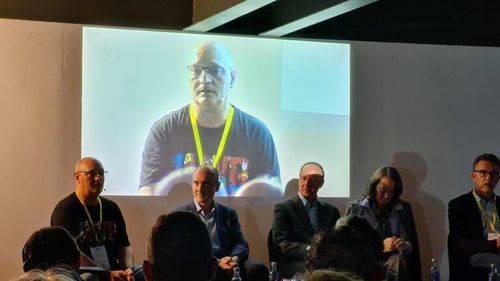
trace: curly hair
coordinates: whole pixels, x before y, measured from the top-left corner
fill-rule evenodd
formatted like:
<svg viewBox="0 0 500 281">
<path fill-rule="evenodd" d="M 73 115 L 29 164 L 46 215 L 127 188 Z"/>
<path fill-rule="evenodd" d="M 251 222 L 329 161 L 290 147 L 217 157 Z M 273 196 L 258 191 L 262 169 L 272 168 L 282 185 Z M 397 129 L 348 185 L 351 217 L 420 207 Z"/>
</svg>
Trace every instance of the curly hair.
<svg viewBox="0 0 500 281">
<path fill-rule="evenodd" d="M 362 237 L 359 233 L 353 231 L 347 227 L 342 227 L 335 230 L 332 229 L 321 232 L 314 237 L 309 250 L 306 255 L 306 268 L 309 273 L 319 269 L 331 269 L 337 271 L 342 271 L 349 272 L 362 277 L 367 280 L 372 278 L 376 261 L 372 248 L 368 241 Z"/>
</svg>

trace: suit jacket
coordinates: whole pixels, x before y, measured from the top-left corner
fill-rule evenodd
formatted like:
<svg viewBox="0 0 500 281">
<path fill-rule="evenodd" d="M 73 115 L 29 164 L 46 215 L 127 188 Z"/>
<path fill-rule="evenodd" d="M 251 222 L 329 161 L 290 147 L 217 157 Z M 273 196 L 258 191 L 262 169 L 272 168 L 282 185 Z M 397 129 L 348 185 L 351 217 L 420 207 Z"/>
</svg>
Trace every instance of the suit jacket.
<svg viewBox="0 0 500 281">
<path fill-rule="evenodd" d="M 495 240 L 487 241 L 484 237 L 481 215 L 472 191 L 450 201 L 448 205 L 448 218 L 449 224 L 448 247 L 450 277 L 449 281 L 487 280 L 488 274 L 488 269 L 469 267 L 469 260 L 472 255 L 478 253 L 497 253 L 496 244 Z M 500 209 L 500 197 L 496 196 L 496 206 L 498 212 Z"/>
<path fill-rule="evenodd" d="M 402 237 L 411 243 L 412 247 L 412 252 L 407 256 L 406 263 L 400 270 L 404 270 L 407 272 L 399 276 L 399 280 L 406 280 L 406 279 L 418 281 L 422 280 L 419 246 L 415 222 L 411 206 L 407 201 L 399 200 L 394 206 L 392 212 L 396 212 L 403 229 L 406 237 Z M 353 215 L 365 218 L 370 224 L 369 215 L 369 211 L 367 206 L 362 204 L 363 199 L 349 203 L 346 209 L 346 215 Z M 375 228 L 376 228 L 376 225 L 371 225 Z M 383 240 L 386 237 L 382 237 Z"/>
<path fill-rule="evenodd" d="M 273 246 L 278 252 L 279 259 L 278 264 L 280 276 L 283 278 L 290 278 L 297 272 L 305 272 L 305 265 L 304 260 L 306 253 L 306 249 L 315 234 L 304 206 L 298 195 L 292 197 L 276 204 L 274 212 L 274 218 L 272 228 L 272 232 Z M 334 227 L 337 220 L 340 216 L 339 212 L 337 208 L 325 202 L 319 200 L 318 213 L 318 219 L 321 230 Z"/>
<path fill-rule="evenodd" d="M 215 209 L 215 220 L 217 233 L 221 243 L 221 248 L 225 249 L 225 256 L 238 256 L 241 264 L 248 259 L 249 251 L 249 246 L 243 235 L 236 211 L 233 209 L 217 203 Z M 176 209 L 176 211 L 188 211 L 197 213 L 196 207 L 193 201 Z M 217 256 L 217 258 L 221 258 L 224 256 Z"/>
</svg>

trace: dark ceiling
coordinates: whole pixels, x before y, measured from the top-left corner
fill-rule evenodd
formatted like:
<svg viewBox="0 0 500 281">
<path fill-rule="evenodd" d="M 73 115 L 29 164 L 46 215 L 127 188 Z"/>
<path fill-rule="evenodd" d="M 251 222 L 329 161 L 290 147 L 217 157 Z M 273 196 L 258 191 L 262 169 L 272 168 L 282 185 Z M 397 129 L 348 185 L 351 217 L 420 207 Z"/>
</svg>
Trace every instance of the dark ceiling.
<svg viewBox="0 0 500 281">
<path fill-rule="evenodd" d="M 294 32 L 284 36 L 291 37 L 323 39 L 371 41 L 463 45 L 488 46 L 500 46 L 500 1 L 486 0 L 381 0 L 352 11 Z M 272 28 L 279 23 L 288 21 L 303 14 L 318 10 L 339 1 L 283 1 L 279 0 L 210 31 L 221 33 L 258 34 Z"/>
<path fill-rule="evenodd" d="M 345 40 L 417 43 L 483 46 L 500 46 L 500 0 L 380 0 L 375 2 L 292 32 L 282 36 L 304 38 Z M 0 17 L 32 20 L 88 24 L 175 30 L 181 30 L 191 25 L 193 17 L 193 2 L 185 0 L 14 0 L 0 0 Z M 360 2 L 368 0 L 277 0 L 207 31 L 217 33 L 257 35 L 344 2 Z M 256 0 L 239 1 L 249 3 Z"/>
</svg>

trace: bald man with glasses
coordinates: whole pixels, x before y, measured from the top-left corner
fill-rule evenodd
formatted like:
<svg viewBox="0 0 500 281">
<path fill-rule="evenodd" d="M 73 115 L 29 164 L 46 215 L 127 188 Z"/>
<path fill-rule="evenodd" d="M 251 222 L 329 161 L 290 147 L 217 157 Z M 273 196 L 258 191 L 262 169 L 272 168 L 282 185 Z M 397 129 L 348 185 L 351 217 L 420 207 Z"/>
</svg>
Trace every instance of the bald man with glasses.
<svg viewBox="0 0 500 281">
<path fill-rule="evenodd" d="M 54 209 L 51 218 L 51 226 L 60 226 L 66 229 L 75 239 L 82 254 L 80 260 L 82 266 L 98 266 L 111 271 L 111 280 L 133 280 L 135 275 L 135 280 L 144 280 L 142 271 L 138 266 L 134 268 L 132 250 L 129 242 L 124 219 L 118 205 L 110 200 L 100 196 L 103 188 L 106 171 L 100 161 L 91 157 L 86 157 L 77 161 L 73 175 L 75 186 L 75 191 L 59 202 Z"/>
<path fill-rule="evenodd" d="M 499 180 L 500 164 L 498 157 L 490 153 L 478 155 L 473 164 L 471 176 L 473 187 L 471 191 L 450 201 L 448 207 L 449 232 L 448 239 L 448 246 L 450 273 L 450 281 L 488 280 L 489 264 L 500 264 L 500 256 L 498 255 L 500 247 L 500 224 L 499 220 L 500 198 L 494 194 L 494 190 Z"/>
<path fill-rule="evenodd" d="M 244 112 L 229 102 L 230 91 L 235 86 L 236 72 L 231 54 L 226 47 L 218 43 L 204 43 L 197 49 L 187 70 L 192 102 L 178 110 L 168 114 L 154 123 L 147 138 L 142 155 L 142 159 L 139 189 L 141 194 L 150 195 L 166 195 L 176 183 L 190 183 L 195 168 L 208 165 L 216 168 L 220 175 L 221 188 L 216 195 L 221 196 L 257 195 L 270 196 L 269 190 L 277 190 L 277 196 L 282 195 L 278 160 L 272 135 L 262 121 Z"/>
</svg>

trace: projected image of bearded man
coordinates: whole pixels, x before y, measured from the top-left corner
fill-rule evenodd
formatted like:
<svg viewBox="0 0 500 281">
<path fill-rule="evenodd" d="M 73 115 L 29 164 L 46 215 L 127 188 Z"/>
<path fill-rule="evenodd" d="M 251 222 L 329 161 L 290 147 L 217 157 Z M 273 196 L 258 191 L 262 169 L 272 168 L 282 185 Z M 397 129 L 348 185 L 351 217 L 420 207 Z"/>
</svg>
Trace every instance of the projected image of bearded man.
<svg viewBox="0 0 500 281">
<path fill-rule="evenodd" d="M 168 114 L 154 123 L 147 138 L 142 156 L 140 187 L 141 194 L 167 195 L 174 184 L 182 182 L 190 183 L 193 170 L 198 166 L 211 165 L 219 170 L 221 186 L 217 195 L 222 196 L 232 196 L 259 195 L 260 190 L 273 191 L 275 195 L 280 193 L 280 171 L 274 142 L 271 134 L 263 122 L 229 103 L 230 90 L 235 86 L 236 73 L 230 51 L 219 43 L 205 43 L 198 48 L 190 64 L 187 68 L 192 98 L 192 102 L 178 110 Z"/>
</svg>

